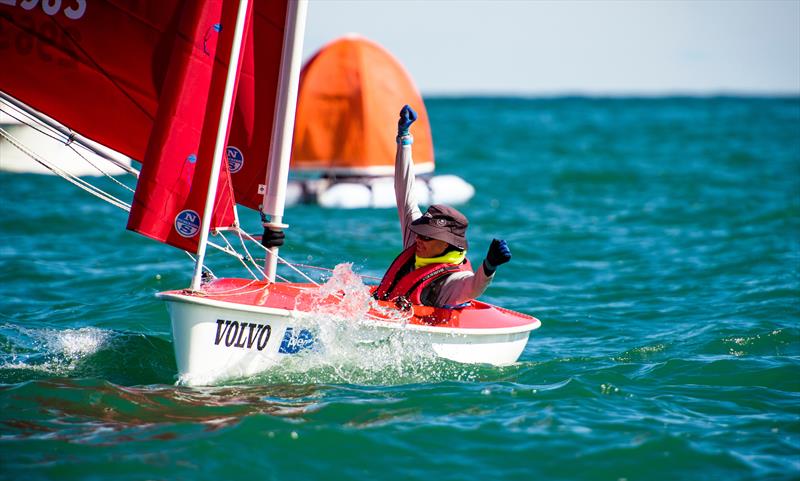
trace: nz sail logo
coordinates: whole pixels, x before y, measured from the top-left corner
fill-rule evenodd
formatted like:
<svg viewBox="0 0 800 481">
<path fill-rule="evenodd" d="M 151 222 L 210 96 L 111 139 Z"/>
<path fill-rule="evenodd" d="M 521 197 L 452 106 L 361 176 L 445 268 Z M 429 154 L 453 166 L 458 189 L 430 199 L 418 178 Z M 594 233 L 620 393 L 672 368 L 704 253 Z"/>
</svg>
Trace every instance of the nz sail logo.
<svg viewBox="0 0 800 481">
<path fill-rule="evenodd" d="M 237 147 L 227 146 L 226 152 L 229 169 L 231 173 L 235 173 L 239 172 L 242 168 L 244 163 L 244 158 L 242 153 Z"/>
<path fill-rule="evenodd" d="M 200 218 L 196 211 L 186 209 L 182 211 L 176 216 L 174 226 L 177 233 L 183 237 L 188 238 L 194 237 L 200 231 Z"/>
</svg>

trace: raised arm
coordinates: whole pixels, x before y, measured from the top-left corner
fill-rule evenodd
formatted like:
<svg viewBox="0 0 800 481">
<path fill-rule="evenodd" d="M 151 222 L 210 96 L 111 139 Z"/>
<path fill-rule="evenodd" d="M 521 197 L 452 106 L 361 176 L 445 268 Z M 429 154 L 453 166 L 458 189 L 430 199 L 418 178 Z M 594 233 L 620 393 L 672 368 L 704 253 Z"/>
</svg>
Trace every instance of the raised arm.
<svg viewBox="0 0 800 481">
<path fill-rule="evenodd" d="M 398 123 L 397 147 L 395 165 L 395 175 L 394 179 L 397 209 L 402 231 L 404 249 L 412 245 L 415 241 L 415 234 L 408 229 L 409 224 L 422 215 L 416 198 L 414 194 L 415 178 L 412 154 L 413 137 L 409 132 L 410 125 L 418 118 L 416 113 L 410 106 L 406 105 L 400 111 Z"/>
</svg>

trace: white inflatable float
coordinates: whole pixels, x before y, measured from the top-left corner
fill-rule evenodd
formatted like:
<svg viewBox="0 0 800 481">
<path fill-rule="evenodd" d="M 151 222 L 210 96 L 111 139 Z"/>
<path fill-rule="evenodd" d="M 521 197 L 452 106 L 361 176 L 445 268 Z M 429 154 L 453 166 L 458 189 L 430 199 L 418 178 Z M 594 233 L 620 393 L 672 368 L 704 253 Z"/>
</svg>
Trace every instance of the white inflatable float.
<svg viewBox="0 0 800 481">
<path fill-rule="evenodd" d="M 323 179 L 290 180 L 287 189 L 287 205 L 302 203 L 316 203 L 325 208 L 342 208 L 346 209 L 365 208 L 392 208 L 396 206 L 393 177 L 374 177 L 372 178 L 342 179 L 333 180 Z M 415 186 L 415 194 L 421 204 L 438 204 L 459 205 L 467 202 L 475 193 L 474 187 L 459 177 L 452 175 L 418 177 Z"/>
</svg>

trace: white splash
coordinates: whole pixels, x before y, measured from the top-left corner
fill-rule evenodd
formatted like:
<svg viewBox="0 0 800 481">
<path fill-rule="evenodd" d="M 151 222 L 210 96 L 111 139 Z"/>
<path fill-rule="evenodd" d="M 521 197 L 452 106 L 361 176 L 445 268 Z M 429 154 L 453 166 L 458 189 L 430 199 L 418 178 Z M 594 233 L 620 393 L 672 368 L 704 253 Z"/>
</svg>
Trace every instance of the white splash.
<svg viewBox="0 0 800 481">
<path fill-rule="evenodd" d="M 55 330 L 44 330 L 43 336 L 47 347 L 49 351 L 62 354 L 70 358 L 76 359 L 93 354 L 99 350 L 107 343 L 111 336 L 111 332 L 91 327 L 85 327 L 78 329 L 69 329 L 61 331 Z"/>
<path fill-rule="evenodd" d="M 296 305 L 311 306 L 310 311 L 315 314 L 330 315 L 347 319 L 360 319 L 366 316 L 371 307 L 372 301 L 369 289 L 362 281 L 360 276 L 353 272 L 351 262 L 336 265 L 330 278 L 317 289 L 307 291 L 298 296 Z M 328 302 L 332 296 L 340 300 L 334 303 Z"/>
<path fill-rule="evenodd" d="M 68 371 L 74 370 L 82 359 L 97 352 L 108 344 L 113 335 L 112 331 L 91 327 L 61 330 L 45 328 L 41 329 L 33 329 L 7 324 L 2 328 L 13 333 L 10 338 L 19 350 L 14 354 L 0 367 L 12 369 L 28 369 L 59 374 Z"/>
<path fill-rule="evenodd" d="M 306 328 L 313 333 L 314 343 L 313 348 L 286 360 L 277 371 L 273 371 L 267 376 L 290 380 L 371 383 L 417 382 L 441 377 L 443 362 L 436 357 L 427 340 L 416 333 L 402 328 L 408 319 L 408 314 L 398 310 L 381 308 L 372 298 L 370 288 L 363 283 L 361 277 L 352 271 L 352 264 L 346 263 L 336 266 L 331 277 L 317 289 L 309 290 L 298 297 L 296 306 L 302 306 L 305 313 L 297 318 L 296 329 Z M 388 329 L 380 324 L 388 321 L 399 323 L 401 329 Z M 380 313 L 381 319 L 375 317 L 376 312 Z M 452 372 L 444 377 L 452 378 Z"/>
</svg>

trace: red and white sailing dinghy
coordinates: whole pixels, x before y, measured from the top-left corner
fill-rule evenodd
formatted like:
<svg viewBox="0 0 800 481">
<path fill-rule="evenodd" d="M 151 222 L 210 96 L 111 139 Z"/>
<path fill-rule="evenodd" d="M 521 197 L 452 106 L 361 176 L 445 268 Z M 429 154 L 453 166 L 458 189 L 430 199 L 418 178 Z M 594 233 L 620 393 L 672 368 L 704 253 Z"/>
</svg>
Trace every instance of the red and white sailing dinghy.
<svg viewBox="0 0 800 481">
<path fill-rule="evenodd" d="M 313 293 L 318 287 L 312 284 L 278 283 L 240 279 L 219 279 L 203 285 L 203 292 L 179 291 L 162 292 L 158 295 L 167 302 L 172 320 L 177 366 L 185 381 L 193 380 L 252 376 L 280 363 L 284 357 L 318 348 L 315 316 L 319 315 L 319 301 L 334 306 L 341 301 L 338 296 L 314 297 Z M 458 362 L 503 365 L 514 364 L 527 344 L 530 331 L 539 327 L 540 322 L 533 317 L 477 301 L 462 309 L 447 309 L 415 305 L 407 311 L 399 310 L 392 301 L 374 301 L 374 305 L 359 322 L 364 340 L 379 341 L 401 332 L 419 348 L 429 349 L 433 355 Z"/>
<path fill-rule="evenodd" d="M 190 288 L 160 293 L 170 312 L 179 379 L 186 384 L 207 384 L 256 374 L 304 352 L 324 352 L 326 340 L 319 312 L 347 311 L 348 297 L 312 283 L 275 282 L 279 249 L 266 249 L 265 265 L 256 265 L 245 244 L 255 239 L 239 227 L 236 204 L 259 210 L 264 228 L 274 231 L 288 228 L 283 222 L 307 2 L 303 0 L 159 0 L 131 2 L 77 0 L 73 2 L 0 2 L 0 30 L 17 41 L 0 45 L 0 64 L 11 66 L 0 77 L 1 104 L 37 118 L 70 143 L 77 142 L 112 160 L 116 152 L 141 162 L 133 200 L 129 204 L 81 181 L 74 184 L 130 212 L 127 228 L 197 256 Z M 519 358 L 538 319 L 473 300 L 466 308 L 450 310 L 369 300 L 369 291 L 363 289 L 364 310 L 358 322 L 366 337 L 377 341 L 397 333 L 436 356 L 464 363 L 511 364 Z M 204 264 L 208 246 L 229 253 L 250 268 L 253 279 L 228 278 L 205 280 L 210 272 Z M 241 240 L 244 254 L 236 253 L 226 234 Z M 43 164 L 34 149 L 18 148 Z M 19 144 L 0 128 L 0 134 L 15 146 Z M 209 242 L 209 234 L 226 242 Z"/>
</svg>

